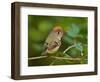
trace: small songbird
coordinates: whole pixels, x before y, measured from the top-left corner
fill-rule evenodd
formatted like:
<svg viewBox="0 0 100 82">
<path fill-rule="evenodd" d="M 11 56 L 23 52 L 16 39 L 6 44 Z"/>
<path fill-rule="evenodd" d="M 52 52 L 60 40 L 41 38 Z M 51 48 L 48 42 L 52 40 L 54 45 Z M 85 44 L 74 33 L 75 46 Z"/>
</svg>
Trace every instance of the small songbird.
<svg viewBox="0 0 100 82">
<path fill-rule="evenodd" d="M 46 39 L 44 45 L 44 49 L 45 49 L 43 53 L 42 54 L 42 55 L 46 55 L 47 53 L 51 54 L 57 52 L 57 51 L 61 45 L 61 39 L 63 35 L 63 29 L 59 26 L 55 26 Z"/>
</svg>

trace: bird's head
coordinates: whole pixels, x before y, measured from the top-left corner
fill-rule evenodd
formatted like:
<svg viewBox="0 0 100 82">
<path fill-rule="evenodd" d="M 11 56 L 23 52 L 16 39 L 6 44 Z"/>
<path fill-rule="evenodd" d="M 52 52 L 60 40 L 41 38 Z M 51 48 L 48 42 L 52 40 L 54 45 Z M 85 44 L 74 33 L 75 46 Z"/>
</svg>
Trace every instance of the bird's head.
<svg viewBox="0 0 100 82">
<path fill-rule="evenodd" d="M 63 29 L 59 26 L 55 26 L 53 29 L 53 31 L 57 32 L 61 32 L 62 30 Z"/>
<path fill-rule="evenodd" d="M 63 30 L 61 26 L 56 26 L 53 28 L 53 32 L 56 33 L 56 34 L 60 39 L 63 35 Z"/>
</svg>

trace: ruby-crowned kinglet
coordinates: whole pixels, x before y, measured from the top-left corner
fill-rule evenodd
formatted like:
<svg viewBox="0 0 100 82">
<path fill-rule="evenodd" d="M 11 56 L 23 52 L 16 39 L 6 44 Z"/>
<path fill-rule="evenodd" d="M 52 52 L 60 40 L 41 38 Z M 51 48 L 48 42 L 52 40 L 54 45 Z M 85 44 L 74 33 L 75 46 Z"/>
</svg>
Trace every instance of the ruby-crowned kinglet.
<svg viewBox="0 0 100 82">
<path fill-rule="evenodd" d="M 59 26 L 55 26 L 46 39 L 44 45 L 45 50 L 44 51 L 42 54 L 42 55 L 46 55 L 48 53 L 52 53 L 50 54 L 57 52 L 57 51 L 61 45 L 61 39 L 63 35 L 63 29 Z"/>
</svg>

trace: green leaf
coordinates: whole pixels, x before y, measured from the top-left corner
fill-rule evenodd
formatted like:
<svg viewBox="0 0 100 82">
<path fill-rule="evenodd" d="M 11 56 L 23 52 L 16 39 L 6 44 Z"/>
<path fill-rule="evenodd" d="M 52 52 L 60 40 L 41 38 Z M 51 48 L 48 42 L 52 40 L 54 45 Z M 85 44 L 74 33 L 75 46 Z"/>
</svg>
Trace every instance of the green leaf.
<svg viewBox="0 0 100 82">
<path fill-rule="evenodd" d="M 75 45 L 76 49 L 80 50 L 82 52 L 83 51 L 83 47 L 81 43 L 78 43 Z"/>
<path fill-rule="evenodd" d="M 73 24 L 72 23 L 70 30 L 69 28 L 69 32 L 68 30 L 67 33 L 69 36 L 75 38 L 73 37 L 77 37 L 77 36 L 80 31 L 80 29 L 77 25 Z"/>
</svg>

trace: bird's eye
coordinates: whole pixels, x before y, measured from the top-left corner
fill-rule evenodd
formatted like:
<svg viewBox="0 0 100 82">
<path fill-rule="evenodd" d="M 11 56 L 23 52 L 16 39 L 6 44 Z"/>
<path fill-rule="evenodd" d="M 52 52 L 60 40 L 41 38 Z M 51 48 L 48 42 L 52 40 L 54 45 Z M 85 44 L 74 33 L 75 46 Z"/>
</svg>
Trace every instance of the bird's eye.
<svg viewBox="0 0 100 82">
<path fill-rule="evenodd" d="M 61 32 L 56 32 L 59 34 Z"/>
</svg>

